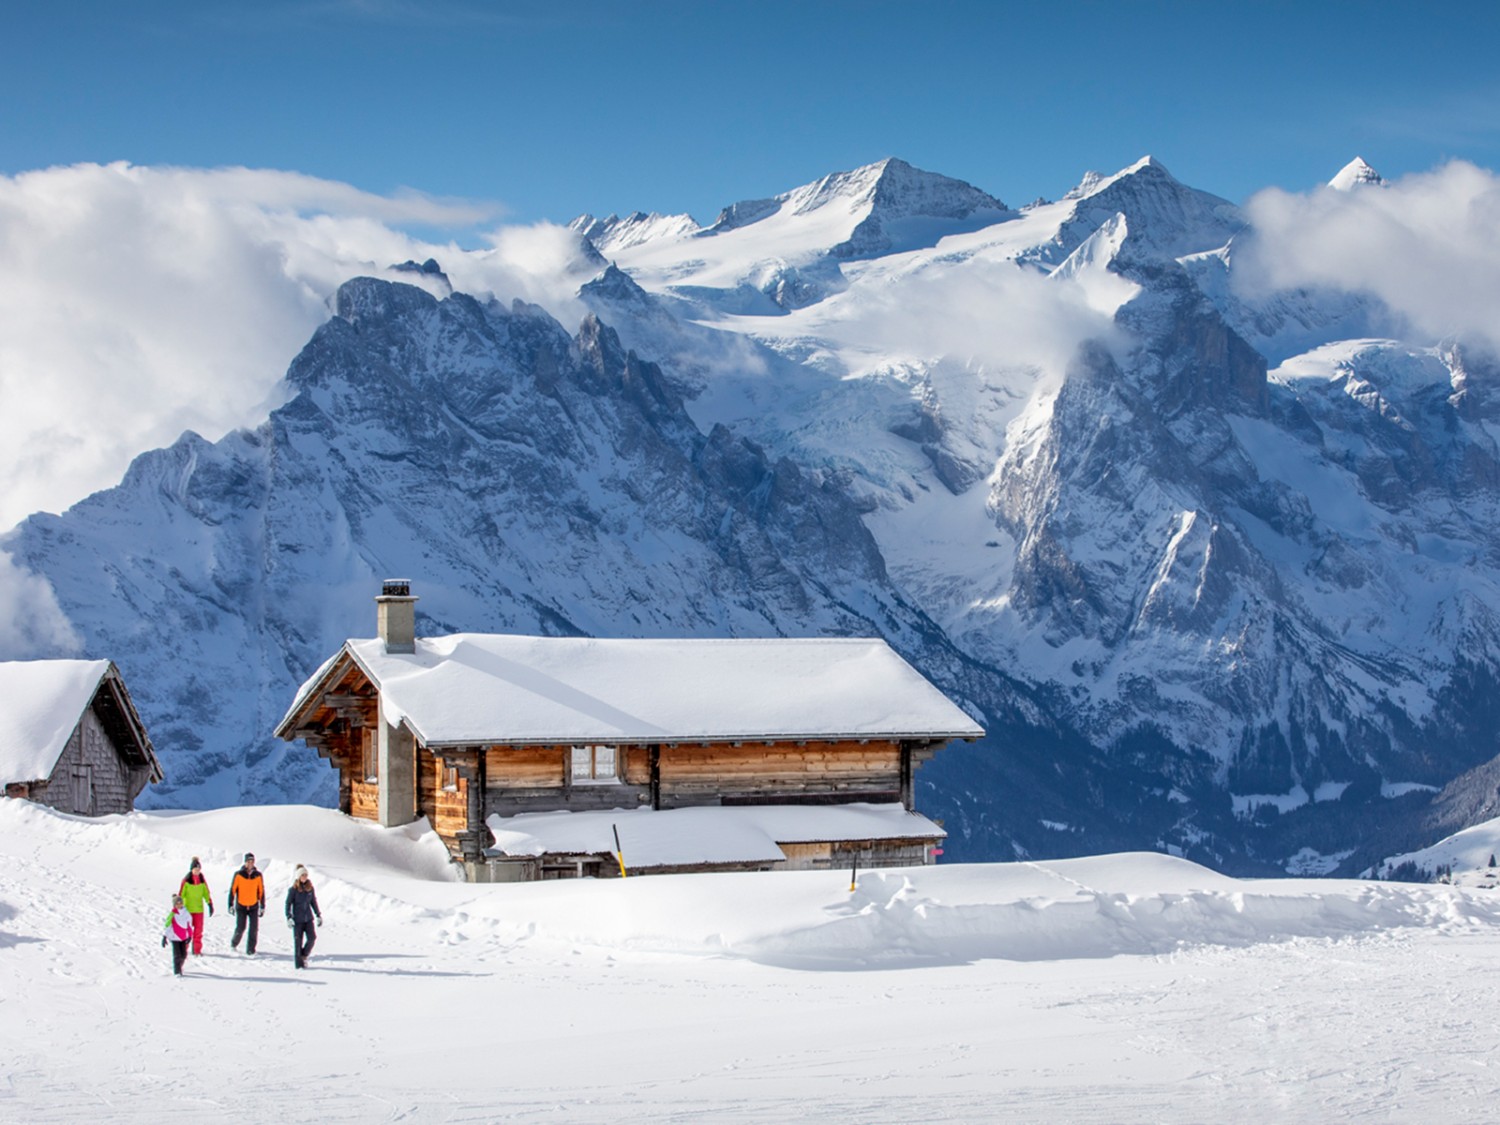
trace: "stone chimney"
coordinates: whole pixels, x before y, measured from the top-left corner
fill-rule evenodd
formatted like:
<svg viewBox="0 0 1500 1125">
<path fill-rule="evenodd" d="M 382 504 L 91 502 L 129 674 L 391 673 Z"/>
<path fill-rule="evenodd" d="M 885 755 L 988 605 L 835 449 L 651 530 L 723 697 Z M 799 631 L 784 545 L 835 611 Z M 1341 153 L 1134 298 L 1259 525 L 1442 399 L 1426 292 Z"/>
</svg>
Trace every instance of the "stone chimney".
<svg viewBox="0 0 1500 1125">
<path fill-rule="evenodd" d="M 406 579 L 386 579 L 382 585 L 382 594 L 376 598 L 377 606 L 378 637 L 384 641 L 387 653 L 415 653 L 415 603 L 418 599 L 410 594 L 411 582 Z"/>
</svg>

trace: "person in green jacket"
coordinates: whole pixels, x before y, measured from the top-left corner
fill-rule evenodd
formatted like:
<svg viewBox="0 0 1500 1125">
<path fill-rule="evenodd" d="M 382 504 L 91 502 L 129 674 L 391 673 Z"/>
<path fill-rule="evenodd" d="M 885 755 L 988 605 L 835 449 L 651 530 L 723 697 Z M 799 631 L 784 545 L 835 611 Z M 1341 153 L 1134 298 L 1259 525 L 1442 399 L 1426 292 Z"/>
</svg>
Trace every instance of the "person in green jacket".
<svg viewBox="0 0 1500 1125">
<path fill-rule="evenodd" d="M 214 908 L 210 889 L 203 875 L 199 858 L 194 856 L 189 871 L 182 882 L 179 892 L 184 905 L 191 916 L 192 928 L 191 951 L 193 955 L 201 955 L 205 921 L 204 912 L 206 907 L 208 916 L 213 916 Z"/>
</svg>

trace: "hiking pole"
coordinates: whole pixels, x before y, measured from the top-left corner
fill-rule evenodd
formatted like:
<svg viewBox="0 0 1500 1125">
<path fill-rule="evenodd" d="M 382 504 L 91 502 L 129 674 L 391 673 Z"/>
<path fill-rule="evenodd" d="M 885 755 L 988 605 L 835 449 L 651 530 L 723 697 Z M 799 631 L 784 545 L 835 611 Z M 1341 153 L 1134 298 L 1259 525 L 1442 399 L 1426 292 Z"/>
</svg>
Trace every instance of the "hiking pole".
<svg viewBox="0 0 1500 1125">
<path fill-rule="evenodd" d="M 856 889 L 857 869 L 857 852 L 852 860 L 851 874 L 850 893 L 854 893 Z"/>
<path fill-rule="evenodd" d="M 612 824 L 612 829 L 616 846 L 616 855 L 619 867 L 620 875 L 623 878 L 627 877 L 626 867 L 623 858 L 623 853 L 618 832 L 617 825 Z"/>
</svg>

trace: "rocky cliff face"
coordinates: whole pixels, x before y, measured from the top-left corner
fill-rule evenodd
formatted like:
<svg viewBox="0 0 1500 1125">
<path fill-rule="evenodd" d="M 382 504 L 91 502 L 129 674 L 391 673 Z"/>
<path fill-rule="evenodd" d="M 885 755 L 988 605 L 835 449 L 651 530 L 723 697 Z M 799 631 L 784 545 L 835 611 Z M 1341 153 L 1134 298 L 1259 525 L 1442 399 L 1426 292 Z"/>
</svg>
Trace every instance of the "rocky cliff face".
<svg viewBox="0 0 1500 1125">
<path fill-rule="evenodd" d="M 873 513 L 867 518 L 893 571 L 962 650 L 1031 684 L 1112 769 L 1141 769 L 1149 791 L 1170 794 L 1180 816 L 1154 840 L 1215 862 L 1332 868 L 1358 841 L 1362 827 L 1401 818 L 1398 807 L 1500 750 L 1483 723 L 1495 670 L 1495 435 L 1485 410 L 1495 366 L 1455 345 L 1360 338 L 1390 320 L 1370 299 L 1352 293 L 1247 291 L 1235 283 L 1233 244 L 1247 232 L 1239 209 L 1181 184 L 1149 157 L 1112 177 L 1092 176 L 1056 205 L 1042 202 L 975 235 L 950 236 L 931 251 L 851 274 L 840 304 L 856 306 L 864 288 L 941 269 L 946 276 L 999 259 L 1111 298 L 1116 335 L 1081 341 L 1062 369 L 1009 371 L 992 363 L 956 368 L 944 357 L 879 368 L 850 348 L 840 352 L 829 302 L 785 325 L 734 325 L 783 357 L 813 353 L 843 381 L 819 392 L 819 409 L 844 427 L 843 464 Z M 765 425 L 745 414 L 739 421 L 768 445 L 814 460 L 829 458 L 830 441 L 817 422 Z M 921 450 L 927 465 L 910 469 L 858 422 L 904 392 L 912 404 L 887 430 Z M 913 545 L 913 531 L 965 512 L 964 563 Z M 1137 791 L 1115 811 L 1122 823 L 1135 819 Z M 633 336 L 637 321 L 619 309 L 621 331 Z M 927 500 L 929 485 L 940 485 L 954 500 Z"/>
<path fill-rule="evenodd" d="M 260 428 L 210 444 L 192 435 L 137 460 L 120 487 L 95 495 L 61 517 L 35 516 L 6 538 L 7 550 L 49 579 L 89 650 L 116 654 L 168 768 L 169 781 L 150 795 L 159 804 L 332 799 L 332 775 L 316 757 L 269 738 L 294 689 L 345 637 L 372 631 L 371 596 L 382 574 L 418 575 L 422 631 L 503 630 L 548 634 L 667 635 L 885 635 L 933 668 L 976 710 L 1012 695 L 1003 678 L 964 677 L 964 660 L 888 580 L 879 550 L 838 481 L 766 453 L 721 427 L 699 432 L 659 368 L 624 350 L 614 332 L 591 316 L 573 338 L 538 308 L 483 304 L 461 293 L 441 301 L 414 287 L 360 278 L 339 290 L 336 315 L 317 333 L 287 373 L 293 397 Z"/>
<path fill-rule="evenodd" d="M 583 247 L 614 258 L 578 295 L 595 313 L 572 336 L 542 310 L 358 278 L 288 372 L 289 401 L 261 427 L 211 444 L 191 436 L 138 460 L 122 484 L 57 517 L 35 516 L 0 542 L 21 566 L 46 577 L 89 652 L 119 660 L 169 764 L 165 803 L 328 798 L 332 776 L 316 757 L 269 742 L 293 686 L 347 635 L 366 633 L 374 584 L 391 573 L 416 578 L 424 628 L 634 635 L 881 634 L 991 729 L 987 744 L 946 750 L 919 775 L 923 807 L 947 821 L 953 858 L 1004 858 L 1155 846 L 1239 871 L 1322 871 L 1394 850 L 1370 840 L 1452 820 L 1462 801 L 1430 806 L 1433 792 L 1500 753 L 1493 703 L 1500 671 L 1500 363 L 1470 343 L 1360 336 L 1389 319 L 1365 296 L 1314 292 L 1248 293 L 1234 282 L 1244 216 L 1148 160 L 1016 213 L 967 185 L 889 161 L 729 210 L 709 229 L 646 214 L 579 224 Z M 991 340 L 982 354 L 955 353 L 921 330 L 957 305 L 1025 331 L 1003 301 L 1045 311 L 1056 292 L 1077 330 L 1060 360 Z"/>
</svg>

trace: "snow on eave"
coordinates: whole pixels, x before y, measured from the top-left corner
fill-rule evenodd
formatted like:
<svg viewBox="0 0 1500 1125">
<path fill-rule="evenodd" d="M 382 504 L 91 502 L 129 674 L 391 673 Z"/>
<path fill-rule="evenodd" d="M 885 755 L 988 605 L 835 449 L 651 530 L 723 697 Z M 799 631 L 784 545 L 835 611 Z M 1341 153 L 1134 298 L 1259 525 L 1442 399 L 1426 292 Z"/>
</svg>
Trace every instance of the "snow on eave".
<svg viewBox="0 0 1500 1125">
<path fill-rule="evenodd" d="M 289 740 L 296 737 L 293 733 L 297 720 L 314 699 L 325 682 L 336 668 L 341 657 L 347 657 L 369 675 L 369 671 L 358 659 L 351 646 L 352 642 L 346 641 L 343 646 L 323 662 L 315 672 L 305 680 L 298 690 L 291 705 L 273 731 L 273 736 Z"/>
<path fill-rule="evenodd" d="M 926 817 L 899 804 L 855 803 L 840 805 L 783 805 L 699 806 L 666 810 L 632 809 L 523 813 L 507 817 L 493 814 L 485 820 L 497 843 L 485 853 L 494 857 L 614 855 L 617 832 L 625 867 L 639 869 L 779 862 L 787 858 L 780 845 L 830 844 L 878 840 L 919 842 L 946 838 L 946 831 Z"/>
<path fill-rule="evenodd" d="M 26 784 L 48 780 L 79 723 L 108 680 L 113 695 L 139 745 L 141 756 L 152 771 L 152 780 L 159 780 L 162 771 L 115 665 L 107 659 L 93 660 L 49 660 L 0 662 L 0 784 Z"/>
<path fill-rule="evenodd" d="M 880 638 L 568 638 L 491 634 L 454 634 L 418 640 L 412 653 L 387 653 L 379 639 L 347 641 L 343 650 L 378 687 L 383 721 L 408 727 L 426 747 L 588 743 L 617 744 L 910 739 L 927 741 L 982 737 L 985 731 Z M 299 695 L 300 708 L 333 667 L 327 664 Z"/>
<path fill-rule="evenodd" d="M 936 744 L 958 741 L 973 742 L 983 736 L 970 731 L 946 733 L 925 731 L 913 733 L 882 732 L 877 735 L 866 732 L 839 732 L 820 730 L 800 733 L 755 731 L 718 733 L 708 736 L 667 736 L 611 737 L 606 744 L 620 746 L 670 745 L 712 746 L 716 745 L 763 742 L 813 742 L 848 741 L 865 743 L 880 741 L 921 741 Z M 601 742 L 601 739 L 577 739 L 539 734 L 476 739 L 429 740 L 420 737 L 415 727 L 411 727 L 410 716 L 401 717 L 428 749 L 451 749 L 470 748 L 476 745 L 503 747 L 514 747 L 582 742 Z"/>
</svg>

